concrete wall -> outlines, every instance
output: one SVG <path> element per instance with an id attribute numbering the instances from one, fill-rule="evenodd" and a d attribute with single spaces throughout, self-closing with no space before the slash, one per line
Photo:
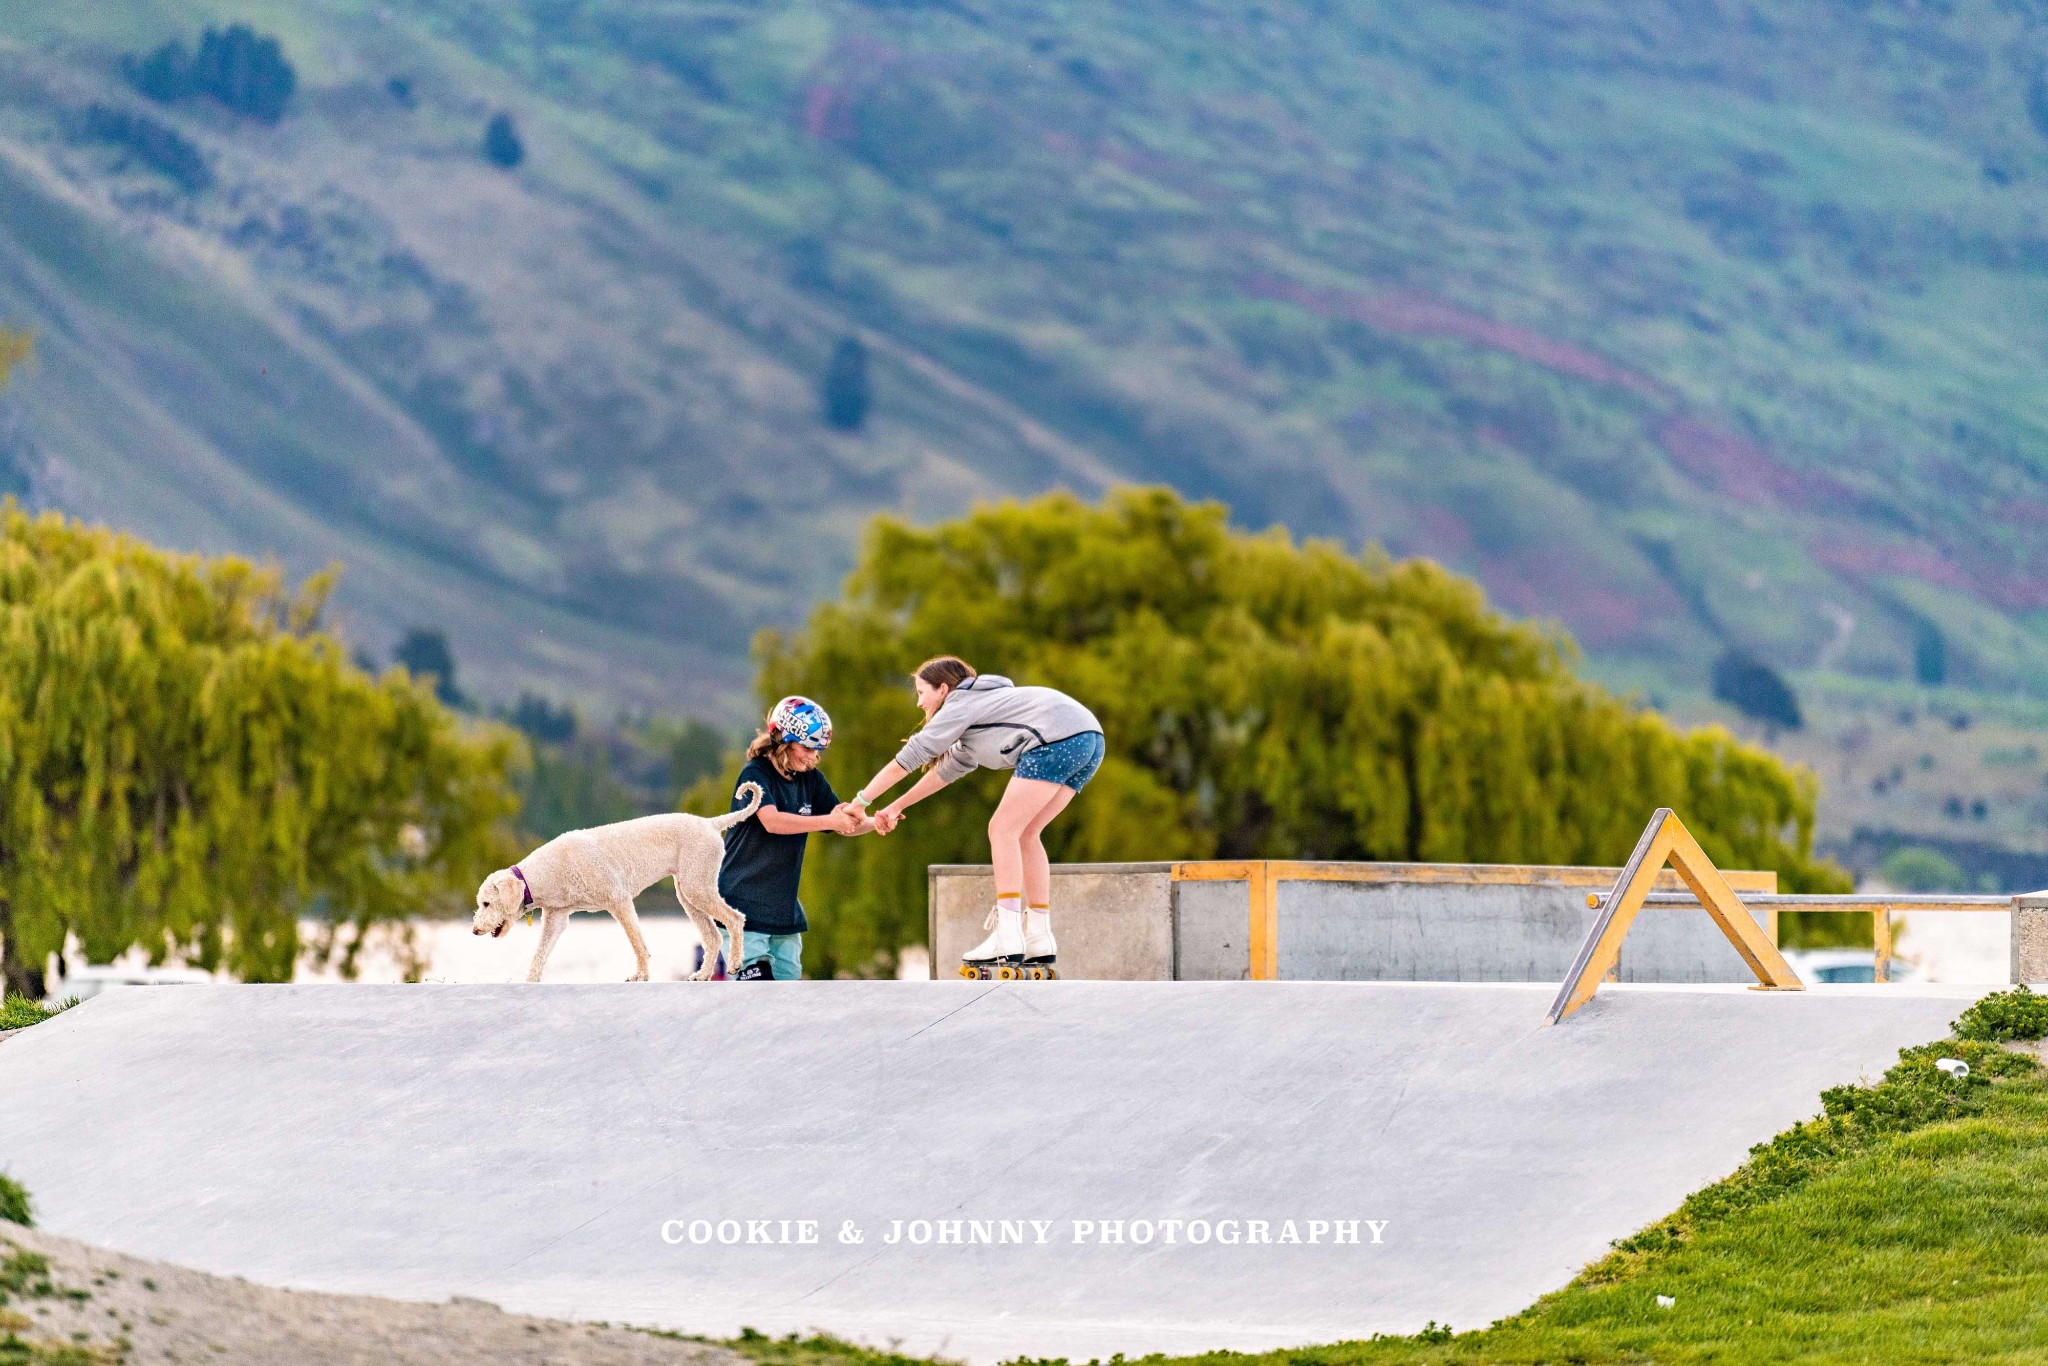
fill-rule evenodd
<path id="1" fill-rule="evenodd" d="M 1361 864 L 1316 866 L 1314 879 L 1279 877 L 1276 883 L 1277 974 L 1281 980 L 1561 981 L 1594 920 L 1587 892 L 1605 893 L 1618 869 Z M 1244 980 L 1251 975 L 1251 882 L 1176 876 L 1174 863 L 1063 865 L 1054 869 L 1054 919 L 1063 977 L 1124 980 Z M 1703 909 L 1656 909 L 1641 911 L 1620 955 L 1619 979 L 1632 982 L 1749 982 L 1753 976 Z M 962 953 L 980 941 L 995 889 L 987 866 L 939 865 L 930 868 L 929 938 L 934 978 L 955 975 Z M 1772 874 L 1730 873 L 1738 892 L 1775 890 Z M 1659 889 L 1683 890 L 1667 871 Z"/>
<path id="2" fill-rule="evenodd" d="M 2048 890 L 2015 897 L 2011 923 L 2011 982 L 2016 983 L 2037 984 L 2048 983 Z"/>
<path id="3" fill-rule="evenodd" d="M 1281 882 L 1278 887 L 1279 973 L 1281 980 L 1562 981 L 1598 913 L 1587 906 L 1585 888 L 1545 884 Z M 1755 979 L 1704 909 L 1641 911 L 1625 940 L 1619 967 L 1620 980 L 1638 982 L 1747 982 Z"/>
<path id="4" fill-rule="evenodd" d="M 1059 969 L 1062 976 L 1106 980 L 1171 980 L 1173 972 L 1172 864 L 1068 864 L 1054 868 L 1055 933 L 1059 944 Z M 996 895 L 992 874 L 988 866 L 936 865 L 929 870 L 928 931 L 933 979 L 956 977 L 964 953 L 980 943 L 987 933 L 983 923 Z"/>

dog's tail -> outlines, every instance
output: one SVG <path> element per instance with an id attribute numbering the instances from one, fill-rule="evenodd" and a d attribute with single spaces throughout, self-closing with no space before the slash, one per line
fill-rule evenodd
<path id="1" fill-rule="evenodd" d="M 712 827 L 721 833 L 749 819 L 760 805 L 763 799 L 763 790 L 759 784 L 751 781 L 741 784 L 739 791 L 750 793 L 750 798 L 747 805 L 722 816 L 711 818 Z"/>

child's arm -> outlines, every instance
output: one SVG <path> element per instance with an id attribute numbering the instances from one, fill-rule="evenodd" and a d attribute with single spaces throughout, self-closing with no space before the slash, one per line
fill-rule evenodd
<path id="1" fill-rule="evenodd" d="M 937 767 L 921 775 L 917 783 L 875 817 L 876 824 L 885 835 L 891 832 L 902 819 L 905 810 L 947 786 L 949 781 Z"/>
<path id="2" fill-rule="evenodd" d="M 878 800 L 899 783 L 908 775 L 908 771 L 893 760 L 884 765 L 869 781 L 856 791 L 854 803 L 857 809 Z"/>
<path id="3" fill-rule="evenodd" d="M 790 815 L 775 807 L 765 805 L 758 808 L 756 814 L 763 827 L 771 834 L 804 834 L 842 828 L 836 812 L 812 816 Z"/>

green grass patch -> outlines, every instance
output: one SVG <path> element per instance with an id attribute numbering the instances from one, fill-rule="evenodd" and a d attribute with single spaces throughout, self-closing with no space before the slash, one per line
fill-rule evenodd
<path id="1" fill-rule="evenodd" d="M 60 1293 L 50 1276 L 49 1260 L 40 1254 L 7 1243 L 0 1245 L 5 1254 L 0 1256 L 0 1308 L 15 1300 L 50 1298 Z"/>
<path id="2" fill-rule="evenodd" d="M 1440 1363 L 1868 1363 L 2040 1361 L 2048 1333 L 2048 1073 L 2005 1043 L 2048 1035 L 2048 1000 L 2022 988 L 1987 996 L 1958 1017 L 1954 1039 L 1906 1049 L 1878 1083 L 1831 1088 L 1822 1096 L 1823 1112 L 1756 1146 L 1738 1172 L 1691 1195 L 1674 1213 L 1625 1239 L 1565 1288 L 1488 1328 L 1456 1335 L 1433 1323 L 1424 1333 L 1258 1355 L 1223 1353 L 1143 1360 L 1189 1366 L 1417 1366 Z M 726 1344 L 764 1366 L 896 1366 L 906 1360 L 827 1337 L 772 1339 L 751 1333 Z M 1937 1065 L 1946 1059 L 1969 1064 L 1965 1076 Z"/>
<path id="3" fill-rule="evenodd" d="M 799 1335 L 794 1333 L 779 1338 L 767 1336 L 747 1327 L 739 1336 L 722 1343 L 761 1366 L 930 1366 L 931 1361 L 944 1358 L 922 1358 L 868 1348 L 827 1334 Z"/>
<path id="4" fill-rule="evenodd" d="M 9 994 L 0 1003 L 0 1031 L 22 1029 L 44 1022 L 60 1013 L 75 1001 L 53 1008 L 19 994 Z"/>
<path id="5" fill-rule="evenodd" d="M 9 1222 L 26 1227 L 33 1227 L 32 1203 L 26 1190 L 17 1181 L 0 1173 L 0 1222 Z"/>

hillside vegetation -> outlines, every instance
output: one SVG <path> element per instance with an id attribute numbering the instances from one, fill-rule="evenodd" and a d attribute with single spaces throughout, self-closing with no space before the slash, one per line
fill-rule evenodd
<path id="1" fill-rule="evenodd" d="M 21 492 L 197 549 L 277 550 L 303 569 L 342 557 L 359 636 L 381 642 L 411 623 L 445 627 L 499 696 L 523 682 L 675 708 L 738 698 L 744 640 L 830 590 L 874 509 L 925 519 L 992 495 L 1146 480 L 1229 501 L 1240 520 L 1441 557 L 1518 613 L 1562 617 L 1608 674 L 1699 688 L 1729 646 L 1783 668 L 2038 691 L 2048 672 L 2048 451 L 2039 378 L 2048 258 L 2048 18 L 2026 4 L 1612 1 L 1048 5 L 957 0 L 733 4 L 725 0 L 156 0 L 119 6 L 11 6 L 0 18 L 0 322 L 37 331 L 40 357 L 0 424 L 0 472 Z M 172 41 L 202 67 L 204 29 L 240 24 L 277 44 L 293 71 L 145 93 L 134 73 Z M 862 403 L 820 393 L 848 337 L 864 351 Z"/>

